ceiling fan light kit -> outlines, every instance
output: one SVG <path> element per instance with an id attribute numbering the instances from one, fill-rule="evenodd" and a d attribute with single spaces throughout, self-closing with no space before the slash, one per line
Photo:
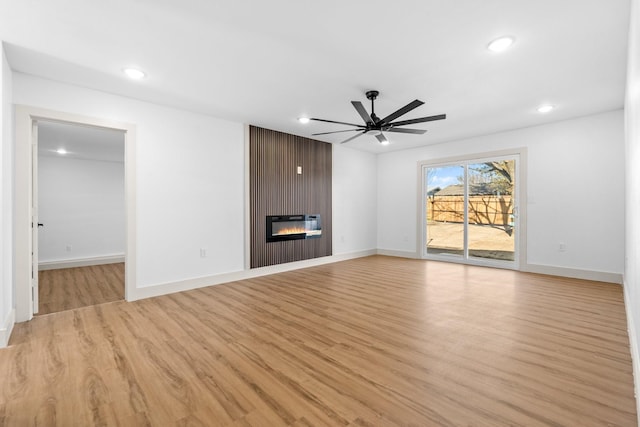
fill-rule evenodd
<path id="1" fill-rule="evenodd" d="M 401 116 L 424 104 L 424 102 L 416 99 L 408 104 L 385 117 L 381 119 L 375 113 L 375 106 L 374 101 L 379 96 L 379 92 L 375 90 L 370 90 L 365 93 L 366 97 L 371 101 L 371 111 L 370 115 L 360 101 L 351 101 L 351 103 L 365 123 L 364 125 L 309 117 L 308 121 L 315 121 L 352 126 L 356 128 L 311 134 L 314 136 L 325 135 L 344 132 L 358 132 L 357 134 L 341 141 L 341 144 L 351 141 L 363 135 L 375 136 L 379 143 L 383 145 L 388 145 L 389 141 L 384 134 L 384 132 L 402 133 L 409 134 L 423 134 L 427 131 L 423 129 L 404 128 L 403 126 L 414 124 L 446 119 L 446 115 L 444 114 L 400 121 L 393 121 Z"/>

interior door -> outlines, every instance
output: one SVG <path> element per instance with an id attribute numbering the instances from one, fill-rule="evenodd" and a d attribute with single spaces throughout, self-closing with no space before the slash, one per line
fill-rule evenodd
<path id="1" fill-rule="evenodd" d="M 38 296 L 39 288 L 38 273 L 39 275 L 38 252 L 38 231 L 40 225 L 38 221 L 38 130 L 37 123 L 34 119 L 32 126 L 32 210 L 32 294 L 33 314 L 37 314 L 39 305 Z"/>

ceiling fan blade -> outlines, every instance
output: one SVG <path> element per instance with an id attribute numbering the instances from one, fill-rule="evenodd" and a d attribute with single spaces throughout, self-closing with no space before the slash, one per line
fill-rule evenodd
<path id="1" fill-rule="evenodd" d="M 365 132 L 361 132 L 356 135 L 349 138 L 339 143 L 342 144 L 343 144 L 352 140 L 360 136 L 365 134 Z"/>
<path id="2" fill-rule="evenodd" d="M 365 122 L 365 123 L 369 125 L 373 125 L 374 123 L 361 102 L 357 101 L 351 101 L 352 104 L 362 118 Z"/>
<path id="3" fill-rule="evenodd" d="M 426 130 L 418 129 L 413 129 L 399 128 L 391 127 L 393 128 L 384 129 L 385 131 L 390 132 L 402 133 L 413 134 L 423 134 L 427 132 Z"/>
<path id="4" fill-rule="evenodd" d="M 375 135 L 377 139 L 380 143 L 383 143 L 388 142 L 387 138 L 383 135 L 385 134 L 379 133 L 381 134 Z"/>
<path id="5" fill-rule="evenodd" d="M 416 99 L 410 103 L 384 118 L 383 117 L 382 122 L 389 124 L 393 120 L 424 104 L 424 102 Z"/>
<path id="6" fill-rule="evenodd" d="M 446 119 L 446 114 L 440 114 L 442 115 L 437 115 L 426 117 L 401 121 L 390 123 L 387 124 L 395 127 L 407 125 L 426 122 Z"/>
<path id="7" fill-rule="evenodd" d="M 355 126 L 360 128 L 364 128 L 364 126 L 357 124 L 329 120 L 316 118 L 311 118 L 308 120 L 324 122 L 330 123 L 347 125 L 351 126 Z"/>
<path id="8" fill-rule="evenodd" d="M 311 134 L 311 136 L 324 135 L 332 134 L 337 133 L 347 132 L 356 131 L 362 131 L 362 129 L 346 129 L 348 130 L 333 131 L 329 132 L 317 133 Z"/>

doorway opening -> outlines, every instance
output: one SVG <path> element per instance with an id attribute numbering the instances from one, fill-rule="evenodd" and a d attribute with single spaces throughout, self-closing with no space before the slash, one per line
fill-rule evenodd
<path id="1" fill-rule="evenodd" d="M 503 155 L 491 154 L 466 158 L 449 159 L 421 163 L 421 223 L 422 227 L 421 258 L 515 269 L 519 268 L 521 256 L 520 238 L 525 234 L 521 232 L 521 210 L 519 204 L 521 188 L 521 153 Z"/>
<path id="2" fill-rule="evenodd" d="M 33 229 L 37 236 L 37 243 L 34 236 L 34 260 L 38 263 L 37 293 L 34 297 L 34 314 L 46 314 L 124 299 L 125 243 L 125 132 L 121 130 L 43 120 L 36 121 L 37 149 L 37 160 L 34 156 L 34 203 L 38 217 L 38 227 Z"/>
<path id="3" fill-rule="evenodd" d="M 15 110 L 16 160 L 15 195 L 15 290 L 16 322 L 30 321 L 39 308 L 38 258 L 39 252 L 38 223 L 43 224 L 42 230 L 48 226 L 45 222 L 39 221 L 38 196 L 38 132 L 39 124 L 58 124 L 114 131 L 124 139 L 124 253 L 112 254 L 119 261 L 124 257 L 124 299 L 131 300 L 135 294 L 136 260 L 136 197 L 135 126 L 121 122 L 26 106 L 16 105 Z M 105 256 L 89 256 L 85 251 L 85 260 L 99 266 L 116 259 Z M 57 245 L 66 253 L 80 252 L 81 247 L 66 241 Z M 66 265 L 73 268 L 84 266 L 76 264 Z M 101 263 L 91 258 L 100 258 Z"/>

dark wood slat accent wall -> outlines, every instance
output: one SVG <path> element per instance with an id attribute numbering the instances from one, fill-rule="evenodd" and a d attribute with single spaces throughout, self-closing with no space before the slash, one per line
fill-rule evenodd
<path id="1" fill-rule="evenodd" d="M 289 134 L 250 126 L 250 198 L 251 268 L 260 267 L 332 255 L 332 148 L 331 144 Z M 322 238 L 266 243 L 266 215 L 278 215 L 321 214 Z M 302 166 L 302 175 L 297 174 L 297 166 Z"/>

